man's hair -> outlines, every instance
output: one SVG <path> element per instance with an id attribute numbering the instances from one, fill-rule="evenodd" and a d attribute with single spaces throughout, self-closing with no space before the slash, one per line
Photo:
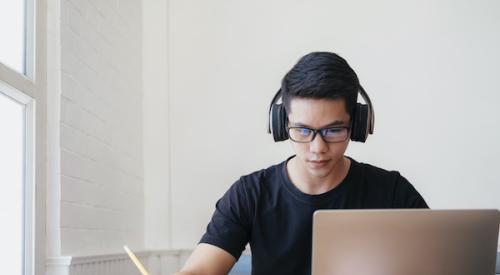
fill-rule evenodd
<path id="1" fill-rule="evenodd" d="M 356 104 L 359 87 L 359 81 L 355 72 L 344 59 L 335 53 L 327 52 L 312 52 L 302 57 L 288 73 L 284 77 L 282 81 L 281 92 L 283 103 L 287 112 L 290 113 L 290 103 L 293 98 L 332 99 L 344 99 L 346 110 L 352 119 L 352 115 Z"/>

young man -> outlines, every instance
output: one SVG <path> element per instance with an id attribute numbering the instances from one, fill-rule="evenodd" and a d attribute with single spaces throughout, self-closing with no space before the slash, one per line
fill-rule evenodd
<path id="1" fill-rule="evenodd" d="M 303 57 L 285 76 L 278 96 L 282 97 L 282 106 L 272 103 L 270 127 L 276 140 L 290 139 L 295 155 L 281 163 L 242 177 L 232 186 L 216 204 L 216 210 L 199 244 L 179 274 L 227 274 L 249 242 L 252 253 L 252 274 L 311 274 L 312 217 L 315 210 L 324 209 L 428 208 L 425 201 L 409 182 L 396 171 L 388 171 L 356 161 L 344 155 L 350 139 L 363 142 L 373 126 L 373 110 L 369 99 L 360 85 L 357 76 L 344 59 L 334 53 L 324 52 L 313 52 Z M 357 94 L 361 93 L 368 105 L 357 104 Z"/>

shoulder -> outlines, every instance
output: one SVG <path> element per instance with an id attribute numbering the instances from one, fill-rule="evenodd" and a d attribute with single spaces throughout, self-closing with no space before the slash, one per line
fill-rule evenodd
<path id="1" fill-rule="evenodd" d="M 405 177 L 401 175 L 399 171 L 393 170 L 388 170 L 369 164 L 353 161 L 357 175 L 358 182 L 368 194 L 381 197 L 385 197 L 387 201 L 391 201 L 391 208 L 427 208 L 427 205 L 424 200 L 415 188 Z"/>
<path id="2" fill-rule="evenodd" d="M 285 161 L 253 172 L 242 176 L 238 179 L 232 187 L 233 188 L 240 192 L 244 192 L 248 195 L 258 195 L 262 192 L 276 187 L 277 185 L 276 183 L 281 180 L 284 167 L 285 167 Z"/>
<path id="3" fill-rule="evenodd" d="M 388 170 L 369 164 L 356 161 L 352 159 L 351 160 L 355 169 L 364 182 L 368 184 L 387 185 L 392 185 L 402 181 L 407 181 L 398 171 L 394 170 Z"/>
<path id="4" fill-rule="evenodd" d="M 250 221 L 254 214 L 255 209 L 259 205 L 263 198 L 269 197 L 272 194 L 276 193 L 277 187 L 276 177 L 280 177 L 280 170 L 284 164 L 280 163 L 242 176 L 235 182 L 230 187 L 218 201 L 216 207 L 223 211 L 228 210 L 233 213 L 237 213 L 248 218 L 247 220 Z"/>

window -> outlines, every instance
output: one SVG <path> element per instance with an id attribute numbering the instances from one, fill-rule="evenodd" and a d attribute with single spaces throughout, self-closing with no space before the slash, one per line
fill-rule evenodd
<path id="1" fill-rule="evenodd" d="M 0 250 L 0 257 L 4 263 L 2 268 L 6 274 L 29 274 L 33 267 L 33 248 L 34 218 L 33 203 L 34 197 L 32 156 L 33 146 L 33 100 L 0 81 L 0 131 L 3 135 L 0 135 L 0 165 L 1 169 L 0 182 L 2 189 L 0 193 L 0 220 L 2 220 L 2 232 L 0 239 L 4 249 Z"/>
<path id="2" fill-rule="evenodd" d="M 44 190 L 45 180 L 44 165 L 45 141 L 44 132 L 47 125 L 43 119 L 38 120 L 35 127 L 35 115 L 42 118 L 46 116 L 44 100 L 46 96 L 45 50 L 44 43 L 39 43 L 35 48 L 35 30 L 38 41 L 44 41 L 46 35 L 45 10 L 37 11 L 37 23 L 35 28 L 35 0 L 0 0 L 0 174 L 0 218 L 2 222 L 2 234 L 0 234 L 2 274 L 25 275 L 43 274 L 45 259 L 41 259 L 45 251 L 43 231 L 45 227 L 45 199 L 40 197 L 35 201 L 35 190 Z M 40 66 L 35 70 L 35 50 L 40 54 L 36 57 Z M 35 128 L 40 132 L 36 139 L 39 146 L 35 147 Z M 36 3 L 45 8 L 45 0 L 37 0 Z M 35 162 L 41 168 L 35 174 Z M 35 71 L 38 76 L 35 80 Z"/>
<path id="3" fill-rule="evenodd" d="M 6 249 L 0 250 L 0 256 L 4 261 L 3 269 L 6 274 L 23 274 L 24 270 L 24 230 L 25 226 L 24 221 L 25 216 L 24 211 L 24 192 L 25 188 L 24 181 L 25 158 L 24 153 L 25 149 L 24 134 L 25 125 L 24 118 L 25 109 L 24 105 L 19 103 L 0 92 L 0 124 L 2 135 L 0 135 L 0 166 L 3 170 L 0 174 L 0 182 L 2 185 L 2 192 L 0 192 L 0 218 L 3 224 L 2 233 L 0 236 L 0 241 Z"/>
<path id="4" fill-rule="evenodd" d="M 33 1 L 31 0 L 26 1 L 16 0 L 0 0 L 0 37 L 2 37 L 0 45 L 0 62 L 14 70 L 21 73 L 30 76 L 32 75 L 33 45 Z"/>

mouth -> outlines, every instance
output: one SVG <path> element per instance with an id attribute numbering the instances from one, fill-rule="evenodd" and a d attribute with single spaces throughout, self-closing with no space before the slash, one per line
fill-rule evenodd
<path id="1" fill-rule="evenodd" d="M 313 168 L 321 168 L 327 165 L 327 163 L 331 160 L 308 160 L 308 161 L 312 167 Z"/>

